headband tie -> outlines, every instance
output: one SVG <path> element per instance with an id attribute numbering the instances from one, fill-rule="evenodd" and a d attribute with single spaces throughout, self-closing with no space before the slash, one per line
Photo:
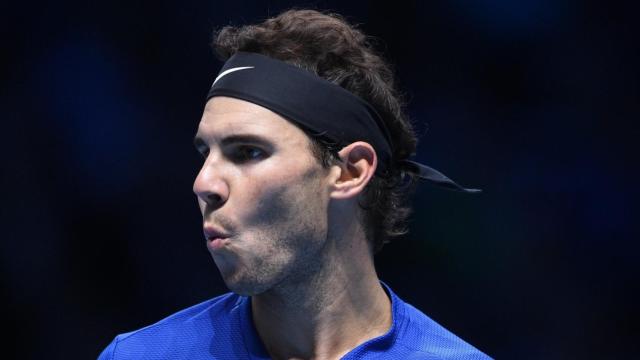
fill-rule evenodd
<path id="1" fill-rule="evenodd" d="M 377 173 L 384 174 L 393 160 L 393 143 L 389 132 L 382 118 L 370 104 L 343 88 L 299 67 L 256 53 L 238 52 L 227 60 L 210 88 L 207 99 L 216 96 L 227 96 L 251 102 L 269 109 L 291 121 L 303 128 L 318 133 L 339 144 L 346 145 L 356 141 L 364 141 L 372 145 L 380 159 Z M 437 186 L 469 193 L 476 193 L 482 190 L 464 188 L 433 168 L 410 160 L 402 159 L 395 163 L 403 171 L 413 173 L 419 178 L 430 182 Z"/>

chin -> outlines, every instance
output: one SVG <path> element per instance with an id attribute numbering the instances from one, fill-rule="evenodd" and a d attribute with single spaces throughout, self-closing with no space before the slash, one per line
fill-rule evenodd
<path id="1" fill-rule="evenodd" d="M 244 296 L 253 296 L 258 295 L 268 290 L 269 287 L 259 283 L 238 281 L 239 282 L 229 281 L 224 281 L 229 290 L 239 295 Z"/>
<path id="2" fill-rule="evenodd" d="M 239 295 L 246 296 L 253 296 L 258 295 L 268 290 L 273 286 L 272 282 L 261 280 L 247 274 L 224 274 L 223 272 L 222 276 L 225 283 L 229 290 Z"/>

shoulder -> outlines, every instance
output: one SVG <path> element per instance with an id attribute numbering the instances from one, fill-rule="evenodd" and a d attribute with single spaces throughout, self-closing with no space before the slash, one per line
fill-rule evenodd
<path id="1" fill-rule="evenodd" d="M 417 355 L 418 356 L 409 358 L 432 359 L 449 359 L 453 360 L 492 359 L 473 346 L 463 340 L 442 326 L 425 314 L 413 306 L 403 301 L 394 295 L 396 304 L 399 307 L 394 311 L 399 318 L 395 322 L 400 329 L 397 329 L 396 346 L 404 347 L 406 351 Z"/>
<path id="2" fill-rule="evenodd" d="M 191 353 L 187 358 L 197 358 L 204 353 L 208 353 L 209 339 L 215 335 L 225 336 L 232 332 L 230 328 L 234 326 L 232 317 L 242 298 L 236 294 L 228 293 L 182 310 L 167 317 L 156 323 L 134 331 L 118 335 L 103 351 L 99 356 L 99 360 L 168 358 L 175 358 L 175 354 L 180 354 L 180 358 Z"/>

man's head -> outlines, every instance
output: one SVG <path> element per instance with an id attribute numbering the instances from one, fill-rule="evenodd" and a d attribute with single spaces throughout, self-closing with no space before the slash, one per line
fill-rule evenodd
<path id="1" fill-rule="evenodd" d="M 310 138 L 299 128 L 280 116 L 263 107 L 246 101 L 228 97 L 213 97 L 207 104 L 196 136 L 195 145 L 205 158 L 203 166 L 194 183 L 194 188 L 203 217 L 208 247 L 227 285 L 235 292 L 249 295 L 258 294 L 283 282 L 303 281 L 331 261 L 331 256 L 345 248 L 352 247 L 351 241 L 362 240 L 345 237 L 343 233 L 353 231 L 353 220 L 357 221 L 355 199 L 369 182 L 375 170 L 377 159 L 374 149 L 368 143 L 356 142 L 341 149 L 337 156 L 342 160 L 340 166 L 324 167 L 314 155 Z"/>
<path id="2" fill-rule="evenodd" d="M 402 186 L 402 175 L 392 160 L 406 158 L 414 151 L 416 143 L 411 127 L 401 112 L 401 103 L 393 86 L 393 76 L 387 64 L 373 52 L 364 35 L 336 15 L 326 15 L 313 10 L 287 11 L 258 25 L 236 28 L 226 27 L 217 33 L 213 45 L 223 61 L 239 52 L 256 53 L 294 65 L 333 83 L 371 104 L 388 128 L 388 137 L 395 145 L 383 172 L 378 172 L 380 158 L 371 144 L 363 141 L 338 142 L 327 138 L 256 103 L 224 95 L 211 97 L 206 106 L 196 137 L 196 146 L 205 156 L 204 164 L 194 184 L 209 241 L 209 249 L 228 286 L 237 293 L 258 294 L 284 281 L 293 282 L 315 272 L 333 260 L 329 256 L 359 247 L 367 262 L 390 236 L 402 233 L 402 223 L 410 211 L 401 204 L 407 188 Z M 218 75 L 230 79 L 241 75 L 252 76 L 248 67 L 235 65 Z M 331 121 L 343 122 L 349 119 L 336 118 Z"/>
<path id="3" fill-rule="evenodd" d="M 385 123 L 394 144 L 393 159 L 403 159 L 414 153 L 417 141 L 411 125 L 403 112 L 403 102 L 395 87 L 393 74 L 389 66 L 373 49 L 369 38 L 349 24 L 338 14 L 325 14 L 312 10 L 290 10 L 259 24 L 240 27 L 224 27 L 216 35 L 212 45 L 223 61 L 240 51 L 257 53 L 295 65 L 344 88 L 372 105 Z M 412 188 L 413 179 L 404 182 L 401 171 L 391 162 L 387 176 L 376 175 L 372 178 L 360 198 L 360 218 L 373 252 L 379 251 L 390 238 L 405 233 L 405 222 L 410 210 L 403 200 Z M 347 144 L 334 143 L 307 131 L 311 140 L 313 153 L 325 168 L 336 163 L 336 153 Z"/>

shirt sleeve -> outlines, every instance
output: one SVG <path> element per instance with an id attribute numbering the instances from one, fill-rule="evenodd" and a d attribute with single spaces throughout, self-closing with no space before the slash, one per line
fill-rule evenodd
<path id="1" fill-rule="evenodd" d="M 114 360 L 115 353 L 115 349 L 117 344 L 117 338 L 113 338 L 115 339 L 102 351 L 97 360 Z"/>

